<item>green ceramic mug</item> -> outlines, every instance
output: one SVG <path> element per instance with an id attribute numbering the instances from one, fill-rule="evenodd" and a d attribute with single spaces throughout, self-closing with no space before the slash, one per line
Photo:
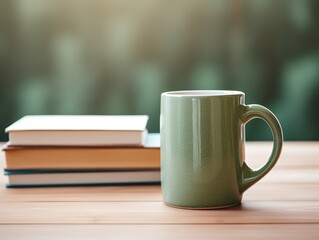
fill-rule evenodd
<path id="1" fill-rule="evenodd" d="M 204 209 L 221 208 L 233 206 L 239 204 L 245 191 L 269 172 L 278 160 L 282 149 L 283 137 L 281 126 L 274 114 L 266 108 L 260 105 L 245 105 L 244 98 L 244 93 L 237 91 L 203 91 L 178 91 L 161 93 L 161 116 L 160 123 L 161 145 L 161 181 L 164 204 L 181 208 L 195 208 Z M 252 169 L 244 162 L 245 124 L 255 118 L 263 119 L 270 127 L 273 137 L 273 149 L 269 159 L 264 166 L 257 170 Z"/>

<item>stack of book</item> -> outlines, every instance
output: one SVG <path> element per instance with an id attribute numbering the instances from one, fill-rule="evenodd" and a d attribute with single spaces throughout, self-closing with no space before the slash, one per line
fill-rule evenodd
<path id="1" fill-rule="evenodd" d="M 160 147 L 159 134 L 148 134 L 146 127 L 148 116 L 26 116 L 9 126 L 6 130 L 9 134 L 9 141 L 3 148 L 5 155 L 5 173 L 8 177 L 7 187 L 63 186 L 78 185 L 111 185 L 134 184 L 155 184 L 160 183 Z"/>

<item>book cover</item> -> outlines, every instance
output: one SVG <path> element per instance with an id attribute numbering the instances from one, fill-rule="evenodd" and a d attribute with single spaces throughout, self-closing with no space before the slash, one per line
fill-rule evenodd
<path id="1" fill-rule="evenodd" d="M 144 168 L 160 168 L 160 138 L 159 134 L 149 134 L 144 147 L 78 147 L 60 147 L 52 146 L 48 147 L 30 146 L 18 147 L 5 145 L 3 149 L 5 154 L 5 164 L 7 170 L 48 169 L 111 169 Z"/>
<path id="2" fill-rule="evenodd" d="M 81 171 L 41 171 L 37 170 L 25 171 L 20 170 L 16 171 L 5 171 L 5 174 L 8 178 L 8 182 L 7 187 L 25 187 L 48 186 L 64 186 L 87 185 L 114 185 L 124 184 L 122 185 L 131 184 L 160 184 L 160 169 L 140 169 L 132 170 L 128 169 L 126 170 L 109 170 L 105 171 L 99 170 L 89 171 L 85 170 Z"/>
<path id="3" fill-rule="evenodd" d="M 117 146 L 127 145 L 140 146 L 144 145 L 146 135 L 147 135 L 146 125 L 149 117 L 145 115 L 104 115 L 106 116 L 98 115 L 95 116 L 91 115 L 35 115 L 33 116 L 25 116 L 8 127 L 4 130 L 9 134 L 9 141 L 10 145 L 15 145 L 28 146 L 32 145 L 45 146 L 45 145 L 50 146 L 98 146 L 96 145 L 104 146 L 108 145 Z"/>

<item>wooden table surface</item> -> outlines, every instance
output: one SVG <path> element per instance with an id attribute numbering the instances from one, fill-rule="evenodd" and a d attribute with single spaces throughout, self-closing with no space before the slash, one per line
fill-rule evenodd
<path id="1" fill-rule="evenodd" d="M 263 238 L 272 239 L 319 239 L 319 142 L 287 142 L 284 146 L 282 156 L 277 164 L 269 174 L 245 193 L 241 205 L 232 208 L 220 210 L 184 210 L 167 207 L 162 202 L 160 186 L 94 187 L 70 187 L 50 188 L 6 189 L 2 169 L 0 180 L 0 239 L 6 240 L 17 239 L 160 239 L 255 239 Z M 246 144 L 246 158 L 250 166 L 258 167 L 265 161 L 271 149 L 271 143 L 264 142 L 258 143 L 254 142 Z M 1 160 L 4 158 L 1 152 Z"/>

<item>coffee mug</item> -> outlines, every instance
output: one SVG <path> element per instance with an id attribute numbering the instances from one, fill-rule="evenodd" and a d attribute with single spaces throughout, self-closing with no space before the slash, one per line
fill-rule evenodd
<path id="1" fill-rule="evenodd" d="M 161 94 L 160 138 L 161 142 L 161 184 L 164 203 L 170 206 L 181 208 L 209 209 L 229 207 L 239 204 L 245 191 L 269 172 L 278 160 L 281 152 L 283 141 L 283 135 L 280 123 L 273 113 L 263 106 L 254 104 L 245 106 L 245 93 L 238 91 L 204 91 L 182 91 L 166 92 Z M 245 124 L 255 118 L 260 118 L 268 124 L 272 132 L 273 138 L 273 147 L 271 155 L 265 165 L 256 171 L 252 169 L 244 162 Z"/>

